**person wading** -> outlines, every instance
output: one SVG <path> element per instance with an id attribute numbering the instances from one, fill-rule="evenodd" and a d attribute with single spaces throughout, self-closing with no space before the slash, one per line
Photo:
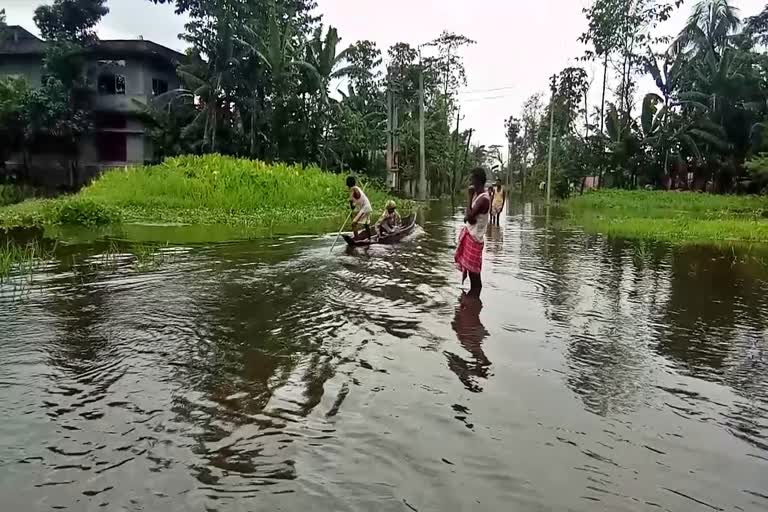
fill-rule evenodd
<path id="1" fill-rule="evenodd" d="M 491 207 L 491 224 L 500 225 L 500 218 L 504 208 L 506 200 L 506 191 L 503 186 L 501 180 L 497 180 L 493 192 L 491 199 L 492 206 Z"/>
<path id="2" fill-rule="evenodd" d="M 350 206 L 353 211 L 358 208 L 357 213 L 353 215 L 352 224 L 352 228 L 355 239 L 358 239 L 358 228 L 361 224 L 365 229 L 365 238 L 370 238 L 370 214 L 372 211 L 371 203 L 361 188 L 357 186 L 355 177 L 349 176 L 345 182 L 350 190 Z"/>
<path id="3" fill-rule="evenodd" d="M 471 285 L 469 295 L 479 297 L 482 287 L 481 275 L 484 245 L 484 239 L 490 216 L 491 201 L 488 193 L 485 189 L 486 175 L 483 168 L 479 167 L 472 170 L 470 178 L 472 185 L 469 190 L 469 202 L 464 221 L 465 223 L 459 236 L 458 246 L 455 255 L 455 264 L 462 273 L 462 285 L 469 275 Z"/>

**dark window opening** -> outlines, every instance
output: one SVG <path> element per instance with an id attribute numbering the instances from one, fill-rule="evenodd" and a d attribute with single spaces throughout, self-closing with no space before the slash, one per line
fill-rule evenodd
<path id="1" fill-rule="evenodd" d="M 125 117 L 121 115 L 117 114 L 112 114 L 104 113 L 96 116 L 95 120 L 95 124 L 97 129 L 123 129 L 127 128 L 127 121 Z"/>
<path id="2" fill-rule="evenodd" d="M 108 95 L 125 94 L 125 78 L 123 75 L 115 74 L 108 74 L 99 74 L 98 81 L 98 93 Z"/>
<path id="3" fill-rule="evenodd" d="M 127 161 L 127 136 L 123 133 L 104 132 L 96 134 L 96 142 L 99 162 L 123 162 Z"/>
<path id="4" fill-rule="evenodd" d="M 164 80 L 158 79 L 152 79 L 152 90 L 154 97 L 168 92 L 168 82 Z"/>

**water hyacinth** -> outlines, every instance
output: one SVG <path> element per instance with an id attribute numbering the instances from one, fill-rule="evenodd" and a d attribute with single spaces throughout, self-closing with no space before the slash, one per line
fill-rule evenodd
<path id="1" fill-rule="evenodd" d="M 89 225 L 125 222 L 180 222 L 210 224 L 244 224 L 257 226 L 276 223 L 307 223 L 326 218 L 343 217 L 348 213 L 348 190 L 345 183 L 346 176 L 324 172 L 318 167 L 277 163 L 273 164 L 212 154 L 201 156 L 194 155 L 169 158 L 159 165 L 109 171 L 73 197 L 49 201 L 39 201 L 31 205 L 26 203 L 0 209 L 0 226 L 55 224 L 82 224 Z M 379 187 L 363 178 L 362 182 L 375 210 L 382 209 L 389 197 Z"/>
<path id="2" fill-rule="evenodd" d="M 733 242 L 768 243 L 768 198 L 761 196 L 718 195 L 688 192 L 604 190 L 590 193 L 570 199 L 565 204 L 572 220 L 588 230 L 616 237 L 662 241 L 676 244 Z"/>

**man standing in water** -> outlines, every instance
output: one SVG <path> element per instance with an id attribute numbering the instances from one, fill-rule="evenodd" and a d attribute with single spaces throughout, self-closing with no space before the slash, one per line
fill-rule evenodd
<path id="1" fill-rule="evenodd" d="M 356 178 L 350 175 L 345 182 L 350 190 L 350 206 L 353 211 L 358 207 L 357 213 L 353 215 L 352 224 L 352 228 L 355 239 L 358 239 L 358 227 L 362 224 L 365 229 L 366 239 L 371 235 L 369 227 L 370 222 L 369 218 L 372 211 L 371 203 L 361 188 L 356 185 Z"/>
<path id="2" fill-rule="evenodd" d="M 497 179 L 496 184 L 491 197 L 491 224 L 500 225 L 500 217 L 505 205 L 506 199 L 506 192 L 500 179 Z"/>
<path id="3" fill-rule="evenodd" d="M 472 185 L 469 190 L 469 200 L 468 209 L 464 218 L 465 223 L 459 236 L 458 246 L 455 255 L 455 264 L 462 273 L 462 285 L 469 275 L 471 286 L 468 296 L 479 297 L 482 287 L 481 275 L 484 245 L 484 239 L 490 215 L 491 203 L 489 195 L 485 188 L 486 174 L 483 168 L 477 167 L 471 171 L 470 177 Z"/>

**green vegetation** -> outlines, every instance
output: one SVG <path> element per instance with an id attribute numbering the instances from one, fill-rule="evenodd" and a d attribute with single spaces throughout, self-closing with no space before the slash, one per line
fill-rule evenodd
<path id="1" fill-rule="evenodd" d="M 0 245 L 0 284 L 6 281 L 11 274 L 15 271 L 30 278 L 34 272 L 36 262 L 42 259 L 46 259 L 51 255 L 42 246 L 39 241 L 32 241 L 23 246 L 10 241 L 5 241 L 5 243 Z"/>
<path id="2" fill-rule="evenodd" d="M 552 77 L 548 93 L 531 96 L 519 114 L 508 119 L 506 125 L 510 151 L 509 169 L 520 177 L 518 183 L 533 189 L 546 177 L 551 126 L 554 137 L 552 152 L 555 194 L 567 197 L 570 183 L 580 184 L 587 176 L 599 176 L 603 187 L 636 188 L 647 184 L 661 188 L 760 193 L 768 184 L 765 157 L 758 156 L 768 151 L 768 58 L 763 48 L 768 39 L 768 7 L 743 21 L 730 0 L 697 0 L 694 4 L 673 0 L 593 0 L 585 10 L 587 30 L 579 39 L 588 48 L 583 58 L 593 62 L 597 72 L 591 75 L 586 67 L 567 67 Z M 691 9 L 688 21 L 676 38 L 669 38 L 669 20 L 677 18 L 676 9 Z"/>
<path id="3" fill-rule="evenodd" d="M 319 220 L 343 218 L 347 213 L 347 190 L 344 175 L 323 172 L 318 168 L 266 163 L 217 155 L 170 157 L 163 164 L 108 172 L 76 195 L 55 199 L 38 199 L 0 208 L 0 227 L 43 227 L 53 225 L 72 225 L 92 227 L 123 223 L 227 224 L 261 228 L 279 225 L 314 223 Z M 368 184 L 366 191 L 375 209 L 382 208 L 389 197 L 374 184 Z"/>
<path id="4" fill-rule="evenodd" d="M 11 204 L 17 203 L 29 198 L 34 197 L 39 194 L 38 190 L 32 187 L 26 186 L 6 185 L 0 184 L 0 206 L 5 206 Z"/>
<path id="5" fill-rule="evenodd" d="M 388 99 L 392 98 L 399 116 L 398 160 L 403 177 L 414 178 L 419 168 L 419 78 L 423 71 L 426 134 L 426 174 L 435 195 L 455 189 L 464 171 L 471 130 L 455 127 L 459 90 L 467 84 L 461 50 L 474 42 L 462 35 L 444 32 L 430 41 L 421 59 L 417 47 L 401 41 L 384 50 L 370 40 L 344 42 L 335 27 L 324 25 L 316 0 L 148 0 L 157 4 L 174 4 L 176 13 L 185 17 L 185 32 L 181 35 L 189 49 L 177 70 L 181 86 L 158 96 L 141 110 L 157 159 L 186 154 L 222 153 L 273 162 L 317 164 L 323 169 L 345 173 L 352 171 L 382 179 L 386 174 Z M 55 143 L 71 165 L 70 187 L 80 186 L 78 142 L 95 128 L 95 120 L 89 98 L 95 90 L 86 78 L 84 54 L 95 41 L 98 24 L 109 11 L 107 0 L 39 0 L 34 19 L 41 35 L 49 42 L 44 61 L 44 84 L 32 88 L 31 77 L 0 80 L 0 159 L 43 143 Z M 333 94 L 341 78 L 346 84 L 340 94 Z M 138 9 L 147 8 L 147 3 L 137 2 Z"/>
<path id="6" fill-rule="evenodd" d="M 620 237 L 657 240 L 675 243 L 719 242 L 768 242 L 768 198 L 757 196 L 737 196 L 715 195 L 687 192 L 639 191 L 613 191 L 594 192 L 569 199 L 565 205 L 573 221 L 592 231 Z"/>

